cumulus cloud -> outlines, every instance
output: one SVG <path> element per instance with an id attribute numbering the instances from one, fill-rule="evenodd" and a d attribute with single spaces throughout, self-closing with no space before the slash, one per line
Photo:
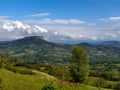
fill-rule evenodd
<path id="1" fill-rule="evenodd" d="M 75 26 L 71 25 L 72 26 L 65 25 L 67 26 L 63 25 L 64 26 L 60 25 L 57 25 L 59 26 L 55 25 L 51 26 L 52 25 L 44 25 L 41 27 L 37 25 L 22 23 L 24 22 L 9 20 L 0 20 L 0 40 L 12 40 L 22 38 L 28 36 L 44 36 L 46 40 L 50 41 L 51 42 L 67 43 L 69 42 L 74 43 L 78 43 L 84 41 L 89 41 L 93 40 L 91 41 L 104 40 L 120 40 L 120 29 L 117 27 L 120 25 L 117 25 L 114 29 L 112 26 L 111 31 L 108 27 L 108 29 L 103 28 L 105 29 L 96 29 L 84 28 L 79 26 Z M 48 19 L 49 23 L 50 22 L 52 21 Z"/>
<path id="2" fill-rule="evenodd" d="M 0 25 L 1 23 L 0 28 L 0 40 L 10 40 L 22 37 L 33 35 L 42 35 L 48 32 L 47 31 L 47 30 L 38 26 L 34 25 L 23 24 L 22 22 L 18 21 L 6 20 L 2 20 L 4 21 L 0 21 Z"/>
<path id="3" fill-rule="evenodd" d="M 49 16 L 51 14 L 49 13 L 40 13 L 36 14 L 28 15 L 28 17 L 38 17 L 45 16 Z"/>
<path id="4" fill-rule="evenodd" d="M 19 21 L 7 20 L 2 20 L 4 21 L 0 21 L 0 40 L 4 41 L 5 40 L 12 40 L 22 38 L 28 36 L 44 36 L 46 40 L 53 42 L 64 42 L 74 40 L 74 38 L 72 34 L 68 34 L 66 33 L 60 32 L 53 30 L 48 30 L 39 26 L 35 25 L 33 25 L 25 24 Z"/>
<path id="5" fill-rule="evenodd" d="M 28 20 L 24 21 L 27 23 L 38 24 L 85 24 L 87 22 L 77 19 L 56 19 L 52 20 L 54 19 L 44 18 L 46 19 L 36 20 Z"/>

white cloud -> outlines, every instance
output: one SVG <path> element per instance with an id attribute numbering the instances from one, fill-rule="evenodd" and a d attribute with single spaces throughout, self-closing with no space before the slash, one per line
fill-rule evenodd
<path id="1" fill-rule="evenodd" d="M 50 31 L 40 27 L 41 26 L 33 25 L 25 24 L 19 21 L 7 20 L 3 20 L 5 21 L 0 21 L 0 40 L 12 40 L 22 38 L 28 36 L 44 36 L 46 40 L 52 41 L 56 42 L 57 41 L 61 42 L 64 41 L 68 40 L 67 41 L 72 39 L 72 38 L 71 36 L 64 33 L 60 33 L 57 31 Z"/>
<path id="2" fill-rule="evenodd" d="M 91 38 L 90 36 L 90 39 L 95 40 L 97 40 L 97 37 L 96 36 L 92 36 Z"/>
<path id="3" fill-rule="evenodd" d="M 120 31 L 117 32 L 120 34 Z"/>
<path id="4" fill-rule="evenodd" d="M 106 21 L 108 19 L 104 18 L 101 18 L 97 20 L 101 21 Z"/>
<path id="5" fill-rule="evenodd" d="M 88 23 L 89 26 L 95 26 L 97 24 L 93 23 Z"/>
<path id="6" fill-rule="evenodd" d="M 120 21 L 120 17 L 110 17 L 106 18 L 102 18 L 98 19 L 100 21 L 106 22 L 115 21 Z"/>
<path id="7" fill-rule="evenodd" d="M 109 17 L 108 20 L 112 21 L 116 21 L 120 20 L 120 17 Z"/>
<path id="8" fill-rule="evenodd" d="M 24 21 L 24 22 L 32 24 L 53 24 L 53 21 L 51 19 L 47 18 L 40 20 L 30 20 Z"/>
<path id="9" fill-rule="evenodd" d="M 36 14 L 28 15 L 28 17 L 34 17 L 45 16 L 49 16 L 51 14 L 49 13 L 40 13 Z"/>
<path id="10" fill-rule="evenodd" d="M 97 20 L 99 21 L 104 22 L 108 22 L 111 21 L 107 18 L 101 18 L 99 19 Z"/>
<path id="11" fill-rule="evenodd" d="M 38 26 L 39 25 L 28 24 L 22 23 L 24 22 L 9 20 L 0 20 L 0 40 L 12 40 L 21 38 L 27 36 L 44 36 L 46 40 L 53 42 L 57 42 L 61 43 L 59 42 L 65 43 L 70 42 L 74 42 L 78 43 L 85 40 L 87 41 L 91 41 L 92 39 L 92 41 L 103 40 L 120 40 L 120 30 L 118 26 L 120 25 L 113 26 L 115 27 L 110 27 L 106 29 L 107 28 L 99 29 L 95 29 L 97 28 L 91 29 L 93 28 L 84 27 L 84 28 L 77 25 L 78 26 L 74 25 L 76 26 L 70 25 L 72 26 L 68 25 L 42 25 L 42 27 Z M 46 21 L 47 22 L 54 23 L 50 20 L 52 19 L 46 19 L 45 21 L 44 19 L 44 23 Z"/>
<path id="12" fill-rule="evenodd" d="M 53 25 L 48 26 L 44 25 L 45 26 L 41 26 L 49 30 L 54 30 L 55 31 L 56 30 L 62 32 L 66 32 L 74 34 L 78 33 L 77 34 L 82 32 L 83 33 L 85 34 L 87 32 L 84 32 L 88 30 L 88 29 L 77 26 L 62 26 L 60 25 L 61 26 L 57 25 L 53 26 L 55 25 L 51 26 Z"/>
<path id="13" fill-rule="evenodd" d="M 34 25 L 24 24 L 22 22 L 18 21 L 8 20 L 3 20 L 5 21 L 0 21 L 1 25 L 0 26 L 0 40 L 4 40 L 2 39 L 7 40 L 16 39 L 18 37 L 23 37 L 33 35 L 42 35 L 48 32 L 47 31 L 47 30 L 38 26 Z"/>
<path id="14" fill-rule="evenodd" d="M 4 19 L 11 18 L 11 16 L 0 16 L 0 19 Z"/>
<path id="15" fill-rule="evenodd" d="M 87 22 L 81 20 L 75 19 L 70 19 L 69 22 L 71 24 L 83 24 Z"/>
<path id="16" fill-rule="evenodd" d="M 60 19 L 53 20 L 53 23 L 60 24 L 68 24 L 70 22 L 67 20 L 61 19 Z"/>
<path id="17" fill-rule="evenodd" d="M 116 34 L 112 33 L 106 33 L 106 35 L 108 35 L 110 37 L 116 38 L 118 36 Z"/>
<path id="18" fill-rule="evenodd" d="M 77 19 L 54 19 L 44 18 L 46 19 L 36 20 L 28 20 L 24 21 L 27 23 L 38 24 L 75 24 L 73 25 L 78 24 L 85 24 L 87 22 Z"/>

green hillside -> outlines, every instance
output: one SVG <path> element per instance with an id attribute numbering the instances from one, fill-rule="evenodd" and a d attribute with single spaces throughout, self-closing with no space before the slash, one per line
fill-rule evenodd
<path id="1" fill-rule="evenodd" d="M 5 69 L 0 69 L 0 76 L 2 79 L 2 90 L 41 90 L 42 87 L 48 84 L 52 84 L 51 83 L 53 84 L 51 85 L 57 88 L 57 90 L 97 90 L 99 89 L 91 86 L 77 84 L 73 84 L 65 83 L 61 82 L 55 78 L 45 73 L 40 72 L 33 70 L 31 70 L 37 74 L 33 75 L 23 75 L 16 73 L 11 72 Z M 103 90 L 111 90 L 109 89 L 100 89 Z"/>
<path id="2" fill-rule="evenodd" d="M 71 55 L 71 49 L 73 46 L 80 45 L 84 46 L 87 50 L 89 54 L 90 61 L 102 62 L 111 61 L 116 61 L 114 62 L 120 61 L 120 49 L 119 42 L 117 45 L 116 42 L 107 43 L 109 42 L 104 43 L 96 44 L 97 45 L 93 44 L 83 43 L 74 45 L 60 44 L 52 43 L 47 41 L 42 38 L 44 37 L 36 36 L 32 36 L 30 37 L 26 37 L 22 39 L 17 40 L 8 42 L 0 42 L 0 52 L 4 53 L 8 58 L 15 58 L 21 60 L 37 61 L 46 63 L 61 64 L 69 64 L 69 58 Z"/>

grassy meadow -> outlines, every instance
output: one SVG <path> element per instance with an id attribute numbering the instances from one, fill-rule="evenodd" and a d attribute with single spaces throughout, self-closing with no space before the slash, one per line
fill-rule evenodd
<path id="1" fill-rule="evenodd" d="M 98 88 L 94 87 L 81 84 L 74 84 L 66 82 L 62 82 L 54 77 L 42 72 L 37 71 L 33 70 L 31 71 L 35 72 L 35 75 L 24 75 L 12 72 L 5 69 L 0 69 L 0 76 L 2 79 L 2 86 L 1 90 L 41 90 L 42 87 L 46 85 L 52 84 L 52 86 L 53 86 L 58 90 L 98 90 Z M 100 89 L 103 90 L 113 90 L 111 89 Z"/>

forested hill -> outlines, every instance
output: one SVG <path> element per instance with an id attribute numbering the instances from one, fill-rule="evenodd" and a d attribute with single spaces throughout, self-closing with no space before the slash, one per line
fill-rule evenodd
<path id="1" fill-rule="evenodd" d="M 71 55 L 71 50 L 74 45 L 60 44 L 52 43 L 45 40 L 44 39 L 42 36 L 32 36 L 30 37 L 26 37 L 22 39 L 6 42 L 0 42 L 0 52 L 4 53 L 7 57 L 11 58 L 15 58 L 21 60 L 38 61 L 48 63 L 66 64 L 70 63 L 69 62 L 69 59 Z M 80 45 L 84 46 L 87 50 L 89 54 L 90 60 L 93 61 L 119 61 L 120 59 L 120 42 L 115 41 L 115 42 L 112 41 L 111 43 L 110 41 L 108 42 L 101 43 L 95 44 L 83 43 L 77 44 L 75 45 Z"/>

